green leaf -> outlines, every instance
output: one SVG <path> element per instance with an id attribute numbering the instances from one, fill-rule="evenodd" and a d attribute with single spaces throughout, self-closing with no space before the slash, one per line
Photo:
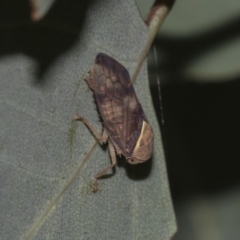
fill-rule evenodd
<path id="1" fill-rule="evenodd" d="M 40 24 L 34 25 L 28 23 L 2 29 L 2 52 L 0 61 L 1 87 L 0 151 L 1 155 L 0 168 L 0 239 L 155 239 L 169 239 L 176 230 L 175 220 L 169 190 L 164 155 L 159 128 L 151 99 L 148 83 L 147 64 L 140 59 L 148 49 L 152 38 L 150 31 L 141 18 L 134 1 L 105 0 L 92 2 L 83 6 L 77 4 L 64 13 L 69 14 L 65 19 L 61 18 L 63 9 L 55 12 L 55 18 L 46 18 Z M 136 166 L 122 165 L 116 166 L 112 176 L 99 180 L 99 190 L 95 194 L 91 192 L 93 176 L 111 163 L 106 147 L 101 147 L 83 123 L 72 121 L 75 111 L 85 116 L 100 132 L 102 128 L 93 98 L 92 93 L 83 79 L 92 65 L 98 52 L 104 52 L 116 59 L 128 69 L 131 76 L 136 76 L 134 87 L 147 117 L 154 130 L 155 138 L 153 158 L 148 163 Z"/>

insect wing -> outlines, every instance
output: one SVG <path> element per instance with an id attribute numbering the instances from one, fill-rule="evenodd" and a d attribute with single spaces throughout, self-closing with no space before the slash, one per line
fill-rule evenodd
<path id="1" fill-rule="evenodd" d="M 95 64 L 93 69 L 94 75 L 95 87 L 94 92 L 97 104 L 106 128 L 115 145 L 116 145 L 122 150 L 123 154 L 127 157 L 131 156 L 132 152 L 140 134 L 143 120 L 148 122 L 136 95 L 130 79 L 128 71 L 119 63 L 117 61 L 105 54 L 101 53 L 96 56 Z"/>

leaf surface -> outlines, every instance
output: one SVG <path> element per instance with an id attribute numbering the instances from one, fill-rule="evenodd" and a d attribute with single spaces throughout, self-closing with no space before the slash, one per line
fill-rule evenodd
<path id="1" fill-rule="evenodd" d="M 2 30 L 4 51 L 2 50 L 0 59 L 1 87 L 0 151 L 1 155 L 0 168 L 0 239 L 150 239 L 169 239 L 176 230 L 175 220 L 169 190 L 164 155 L 159 128 L 152 103 L 148 83 L 147 64 L 139 65 L 139 58 L 149 42 L 149 30 L 142 20 L 134 1 L 105 0 L 92 2 L 81 10 L 80 5 L 76 5 L 71 21 L 66 24 L 59 16 L 58 21 L 45 19 L 41 24 L 34 26 L 27 24 Z M 93 98 L 92 93 L 83 79 L 92 65 L 98 52 L 104 52 L 113 57 L 127 68 L 131 77 L 140 68 L 133 86 L 155 134 L 154 152 L 151 160 L 144 164 L 132 166 L 123 164 L 116 167 L 112 176 L 99 180 L 99 192 L 91 193 L 93 176 L 111 163 L 106 147 L 101 147 L 83 123 L 72 121 L 74 113 L 77 112 L 84 116 L 101 132 L 102 128 Z"/>

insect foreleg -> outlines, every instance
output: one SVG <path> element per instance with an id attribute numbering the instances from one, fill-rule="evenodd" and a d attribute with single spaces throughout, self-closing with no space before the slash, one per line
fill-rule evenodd
<path id="1" fill-rule="evenodd" d="M 117 160 L 116 161 L 116 156 L 115 152 L 114 147 L 110 139 L 108 141 L 108 146 L 111 159 L 112 163 L 112 164 L 97 174 L 95 176 L 94 187 L 92 191 L 95 192 L 97 191 L 98 187 L 97 180 L 103 176 L 107 174 L 107 172 L 113 168 L 116 164 Z"/>
<path id="2" fill-rule="evenodd" d="M 104 129 L 102 134 L 98 133 L 98 132 L 91 124 L 87 119 L 81 116 L 76 113 L 74 117 L 74 120 L 79 121 L 83 121 L 85 125 L 89 128 L 98 140 L 103 143 L 106 143 L 108 138 L 108 135 L 105 129 Z"/>

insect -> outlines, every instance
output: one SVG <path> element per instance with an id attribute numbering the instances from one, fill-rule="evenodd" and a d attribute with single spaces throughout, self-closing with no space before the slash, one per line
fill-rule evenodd
<path id="1" fill-rule="evenodd" d="M 95 176 L 93 192 L 96 192 L 98 188 L 97 180 L 107 173 L 111 169 L 116 165 L 116 155 L 124 155 L 128 163 L 133 164 L 138 164 L 146 161 L 152 156 L 154 138 L 152 129 L 144 113 L 141 105 L 136 95 L 130 79 L 129 74 L 125 67 L 111 57 L 103 53 L 100 53 L 96 56 L 93 68 L 89 72 L 89 76 L 85 78 L 89 88 L 93 91 L 97 106 L 103 121 L 103 133 L 100 135 L 87 119 L 75 113 L 74 120 L 83 121 L 86 125 L 100 142 L 104 143 L 108 142 L 109 151 L 112 164 L 100 172 Z"/>

